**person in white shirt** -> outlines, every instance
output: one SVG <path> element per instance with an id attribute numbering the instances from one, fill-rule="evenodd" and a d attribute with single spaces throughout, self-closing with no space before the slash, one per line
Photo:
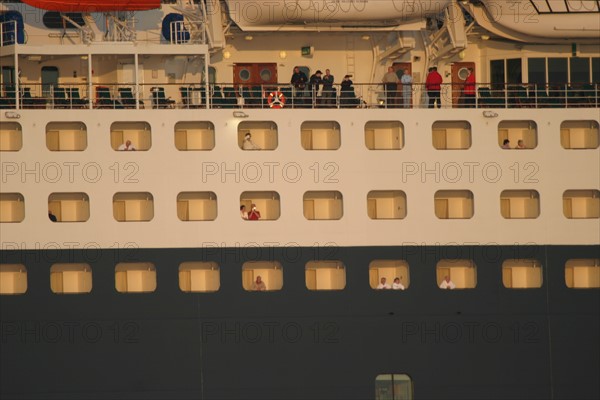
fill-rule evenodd
<path id="1" fill-rule="evenodd" d="M 245 150 L 261 150 L 261 148 L 252 141 L 250 132 L 249 134 L 248 132 L 245 136 L 242 146 L 242 149 Z"/>
<path id="2" fill-rule="evenodd" d="M 245 205 L 241 205 L 240 208 L 240 214 L 242 219 L 247 220 L 248 220 L 248 213 L 247 213 Z"/>
<path id="3" fill-rule="evenodd" d="M 380 283 L 377 287 L 377 289 L 390 289 L 390 287 L 386 282 L 386 278 L 384 277 L 382 277 L 380 281 Z"/>
<path id="4" fill-rule="evenodd" d="M 127 140 L 126 142 L 122 144 L 118 147 L 118 151 L 135 151 L 136 149 L 132 144 L 130 140 Z"/>
<path id="5" fill-rule="evenodd" d="M 447 274 L 439 287 L 442 289 L 455 289 L 456 287 L 456 285 L 451 281 L 449 276 Z"/>
<path id="6" fill-rule="evenodd" d="M 392 287 L 392 289 L 397 290 L 405 290 L 405 289 L 404 285 L 400 282 L 400 278 L 396 277 L 393 282 Z"/>

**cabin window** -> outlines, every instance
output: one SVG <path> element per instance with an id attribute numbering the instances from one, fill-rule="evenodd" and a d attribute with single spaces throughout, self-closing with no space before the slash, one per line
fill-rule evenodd
<path id="1" fill-rule="evenodd" d="M 343 195 L 338 191 L 309 191 L 304 194 L 303 199 L 303 209 L 304 217 L 309 220 L 338 220 L 342 218 L 343 214 Z"/>
<path id="2" fill-rule="evenodd" d="M 84 151 L 87 147 L 87 129 L 85 124 L 81 122 L 53 122 L 46 125 L 46 145 L 49 151 Z"/>
<path id="3" fill-rule="evenodd" d="M 139 262 L 137 263 L 118 263 L 115 268 L 115 288 L 120 293 L 145 293 L 154 292 L 157 286 L 156 271 L 154 264 L 147 262 Z"/>
<path id="4" fill-rule="evenodd" d="M 471 148 L 471 126 L 469 122 L 463 121 L 438 121 L 433 124 L 432 133 L 432 139 L 434 148 L 440 150 L 463 150 Z"/>
<path id="5" fill-rule="evenodd" d="M 151 193 L 147 192 L 118 192 L 113 197 L 113 216 L 116 221 L 123 222 L 143 222 L 150 221 L 154 218 L 153 201 L 153 197 Z"/>
<path id="6" fill-rule="evenodd" d="M 180 192 L 177 197 L 177 212 L 178 218 L 182 221 L 212 221 L 216 219 L 218 214 L 217 209 L 217 195 L 213 192 Z"/>
<path id="7" fill-rule="evenodd" d="M 412 380 L 407 374 L 384 374 L 376 376 L 375 387 L 375 400 L 413 400 L 413 385 Z"/>
<path id="8" fill-rule="evenodd" d="M 509 141 L 508 147 L 512 149 L 533 149 L 537 147 L 537 124 L 533 121 L 502 121 L 498 126 L 498 144 L 502 149 L 506 139 Z"/>
<path id="9" fill-rule="evenodd" d="M 23 221 L 25 217 L 25 209 L 24 198 L 22 194 L 18 193 L 0 193 L 0 223 L 18 223 Z"/>
<path id="10" fill-rule="evenodd" d="M 405 192 L 398 190 L 390 190 L 386 191 L 370 191 L 367 195 L 367 213 L 370 219 L 404 219 L 407 214 L 407 209 L 406 205 L 407 201 Z"/>
<path id="11" fill-rule="evenodd" d="M 276 261 L 251 261 L 243 264 L 242 269 L 242 286 L 247 291 L 277 291 L 282 289 L 283 285 L 283 272 L 282 265 Z"/>
<path id="12" fill-rule="evenodd" d="M 473 217 L 474 213 L 474 203 L 473 192 L 466 190 L 442 190 L 436 192 L 434 198 L 435 214 L 438 219 L 469 219 Z"/>
<path id="13" fill-rule="evenodd" d="M 592 83 L 596 84 L 600 83 L 600 57 L 595 57 L 591 59 L 592 67 Z"/>
<path id="14" fill-rule="evenodd" d="M 599 126 L 598 122 L 591 120 L 586 121 L 565 121 L 561 124 L 560 133 L 561 144 L 564 149 L 596 149 L 599 145 Z"/>
<path id="15" fill-rule="evenodd" d="M 79 193 L 52 193 L 48 199 L 48 209 L 55 217 L 56 221 L 52 222 L 84 222 L 88 220 L 90 216 L 89 198 L 87 194 L 81 192 Z"/>
<path id="16" fill-rule="evenodd" d="M 475 264 L 472 260 L 460 259 L 445 259 L 438 262 L 436 266 L 436 274 L 437 284 L 440 289 L 472 289 L 476 287 L 477 283 L 477 268 Z"/>
<path id="17" fill-rule="evenodd" d="M 43 16 L 43 23 L 46 28 L 51 29 L 76 29 L 78 28 L 67 19 L 63 19 L 62 14 L 56 11 L 46 11 Z M 64 13 L 64 15 L 74 22 L 80 26 L 85 26 L 86 24 L 83 18 L 81 13 Z"/>
<path id="18" fill-rule="evenodd" d="M 590 58 L 584 58 L 574 57 L 569 59 L 570 66 L 569 70 L 570 74 L 569 82 L 572 84 L 581 83 L 590 83 Z"/>
<path id="19" fill-rule="evenodd" d="M 365 124 L 364 134 L 365 132 L 365 145 L 370 150 L 399 150 L 403 148 L 404 144 L 404 127 L 402 123 L 398 121 L 370 121 Z"/>
<path id="20" fill-rule="evenodd" d="M 332 121 L 308 121 L 301 124 L 301 145 L 306 150 L 336 150 L 340 148 L 341 142 L 340 126 L 338 122 Z"/>
<path id="21" fill-rule="evenodd" d="M 22 146 L 22 129 L 20 124 L 12 122 L 3 122 L 0 125 L 0 151 L 17 151 L 21 150 Z"/>
<path id="22" fill-rule="evenodd" d="M 369 283 L 371 288 L 377 290 L 383 289 L 402 290 L 408 289 L 410 283 L 409 264 L 404 260 L 374 260 L 369 265 Z"/>
<path id="23" fill-rule="evenodd" d="M 240 123 L 238 127 L 238 144 L 241 149 L 246 150 L 275 150 L 278 146 L 278 129 L 276 124 L 271 121 L 246 121 Z"/>
<path id="24" fill-rule="evenodd" d="M 118 151 L 132 150 L 143 151 L 148 151 L 151 147 L 151 126 L 146 122 L 116 122 L 111 125 L 111 146 L 113 150 Z"/>
<path id="25" fill-rule="evenodd" d="M 50 269 L 50 283 L 52 292 L 58 294 L 73 294 L 90 293 L 92 289 L 92 272 L 89 264 L 81 263 L 66 263 L 62 264 L 53 264 Z"/>
<path id="26" fill-rule="evenodd" d="M 577 289 L 581 289 L 600 288 L 600 259 L 569 259 L 565 265 L 565 283 L 568 288 Z"/>
<path id="27" fill-rule="evenodd" d="M 306 66 L 296 66 L 293 68 L 299 68 L 300 72 L 302 72 L 307 76 L 305 77 L 310 77 L 311 75 L 310 71 L 310 67 Z"/>
<path id="28" fill-rule="evenodd" d="M 506 190 L 501 193 L 500 197 L 501 215 L 507 219 L 534 219 L 539 217 L 540 213 L 540 200 L 539 193 L 534 190 Z"/>
<path id="29" fill-rule="evenodd" d="M 240 215 L 242 219 L 253 221 L 266 221 L 279 219 L 280 215 L 280 197 L 278 193 L 273 191 L 250 191 L 244 192 L 240 195 Z"/>
<path id="30" fill-rule="evenodd" d="M 600 190 L 568 190 L 563 193 L 563 212 L 566 218 L 573 219 L 587 219 L 600 218 Z"/>
<path id="31" fill-rule="evenodd" d="M 548 82 L 559 87 L 563 89 L 568 81 L 568 58 L 548 58 Z"/>
<path id="32" fill-rule="evenodd" d="M 343 290 L 346 285 L 346 278 L 345 265 L 340 261 L 309 261 L 305 266 L 305 280 L 307 289 L 312 291 L 329 290 Z"/>
<path id="33" fill-rule="evenodd" d="M 215 129 L 213 123 L 209 122 L 193 122 L 180 122 L 175 125 L 175 147 L 181 151 L 209 151 L 214 149 L 215 145 Z"/>
<path id="34" fill-rule="evenodd" d="M 528 58 L 528 80 L 529 84 L 533 84 L 537 85 L 537 89 L 545 91 L 546 89 L 546 58 Z"/>
<path id="35" fill-rule="evenodd" d="M 27 271 L 24 265 L 20 264 L 0 264 L 0 295 L 13 295 L 24 294 L 27 290 Z"/>
<path id="36" fill-rule="evenodd" d="M 506 62 L 507 79 L 506 83 L 511 84 L 520 84 L 523 82 L 522 75 L 522 60 L 519 58 L 515 59 L 507 59 Z"/>
<path id="37" fill-rule="evenodd" d="M 211 66 L 209 66 L 208 69 L 208 83 L 211 84 L 215 84 L 216 82 L 216 68 Z M 202 75 L 203 77 L 202 82 L 206 82 L 206 80 L 204 74 L 204 69 L 202 69 Z"/>
<path id="38" fill-rule="evenodd" d="M 219 265 L 215 262 L 184 262 L 179 265 L 179 287 L 182 292 L 205 293 L 215 292 L 219 290 L 220 286 L 220 270 Z"/>
<path id="39" fill-rule="evenodd" d="M 490 60 L 490 74 L 493 93 L 501 92 L 504 91 L 506 84 L 520 84 L 523 82 L 522 75 L 522 61 L 519 57 L 515 59 Z"/>
<path id="40" fill-rule="evenodd" d="M 541 288 L 543 279 L 542 266 L 538 260 L 528 259 L 510 259 L 504 261 L 502 265 L 502 281 L 505 288 L 514 289 Z"/>

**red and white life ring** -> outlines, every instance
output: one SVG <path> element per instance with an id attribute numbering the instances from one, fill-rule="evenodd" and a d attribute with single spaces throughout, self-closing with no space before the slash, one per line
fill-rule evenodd
<path id="1" fill-rule="evenodd" d="M 286 99 L 282 92 L 276 91 L 272 91 L 268 96 L 267 101 L 269 105 L 270 108 L 277 108 L 279 109 L 284 107 Z"/>

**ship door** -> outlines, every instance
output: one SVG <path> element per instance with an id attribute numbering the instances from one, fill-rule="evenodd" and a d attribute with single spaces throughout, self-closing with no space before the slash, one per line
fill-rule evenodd
<path id="1" fill-rule="evenodd" d="M 58 68 L 54 66 L 46 66 L 41 69 L 42 92 L 43 96 L 47 97 L 51 96 L 52 90 L 53 88 L 58 86 L 58 82 L 59 74 Z"/>
<path id="2" fill-rule="evenodd" d="M 400 80 L 406 68 L 408 71 L 409 75 L 413 76 L 413 82 L 416 82 L 417 80 L 412 73 L 412 63 L 408 62 L 396 62 L 398 63 L 393 63 L 392 67 L 393 67 L 399 80 Z M 397 96 L 396 98 L 398 106 L 403 106 L 403 86 L 398 84 Z M 411 91 L 410 107 L 412 107 L 413 99 L 413 95 Z"/>
<path id="3" fill-rule="evenodd" d="M 234 73 L 233 81 L 236 87 L 242 86 L 249 87 L 267 85 L 277 85 L 278 80 L 277 71 L 277 63 L 238 63 L 234 65 L 233 71 Z"/>
<path id="4" fill-rule="evenodd" d="M 475 75 L 475 63 L 471 62 L 458 62 L 452 64 L 451 76 L 452 78 L 452 103 L 455 108 L 460 104 L 461 100 L 462 92 L 464 86 L 464 82 L 468 74 L 468 68 L 472 68 Z"/>

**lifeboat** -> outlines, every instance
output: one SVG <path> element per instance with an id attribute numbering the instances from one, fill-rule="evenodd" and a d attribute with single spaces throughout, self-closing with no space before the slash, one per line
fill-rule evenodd
<path id="1" fill-rule="evenodd" d="M 531 2 L 527 0 L 515 0 L 508 2 L 504 0 L 483 0 L 479 2 L 471 2 L 465 5 L 471 14 L 480 26 L 492 33 L 508 39 L 529 43 L 552 43 L 575 40 L 580 43 L 598 43 L 600 32 L 600 3 L 591 1 L 537 2 Z"/>
<path id="2" fill-rule="evenodd" d="M 347 0 L 343 1 L 321 0 L 289 0 L 265 1 L 227 0 L 228 8 L 231 19 L 243 30 L 267 30 L 276 28 L 278 30 L 302 30 L 313 27 L 325 28 L 332 27 L 356 28 L 361 27 L 392 27 L 407 24 L 440 14 L 444 9 L 452 4 L 452 0 Z"/>
<path id="3" fill-rule="evenodd" d="M 67 12 L 102 12 L 125 11 L 141 11 L 155 9 L 160 7 L 160 0 L 23 0 L 23 2 L 33 7 L 50 11 Z"/>

